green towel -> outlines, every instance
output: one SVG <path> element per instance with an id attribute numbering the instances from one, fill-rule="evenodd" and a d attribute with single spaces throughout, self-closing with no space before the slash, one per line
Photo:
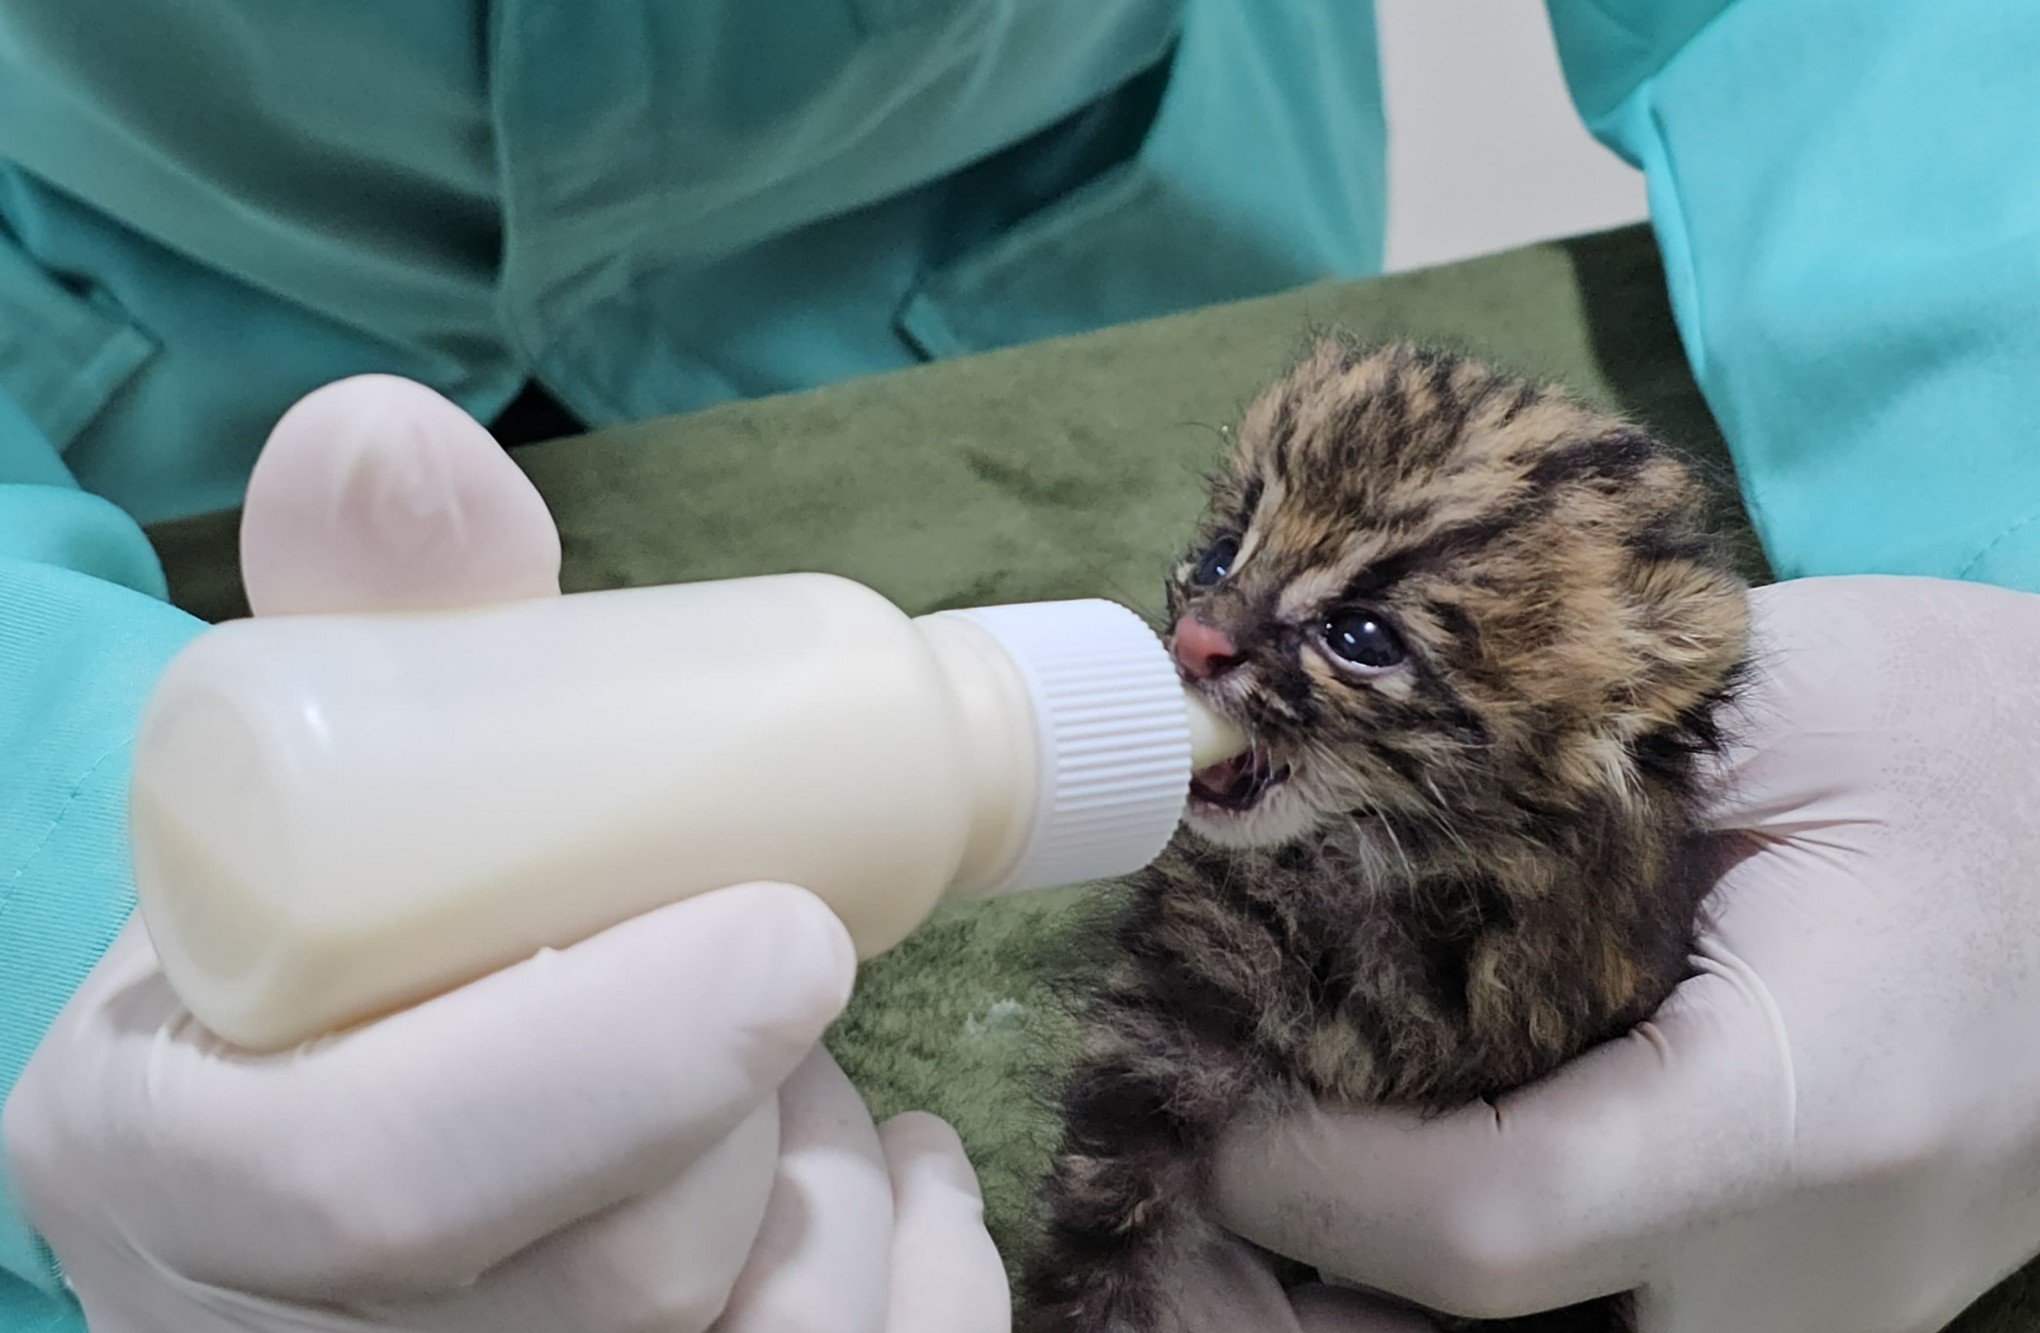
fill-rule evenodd
<path id="1" fill-rule="evenodd" d="M 1223 424 L 1319 329 L 1339 328 L 1365 338 L 1412 338 L 1466 349 L 1627 411 L 1691 454 L 1723 487 L 1722 519 L 1754 580 L 1765 568 L 1737 503 L 1727 454 L 1679 350 L 1650 233 L 1633 227 L 1412 274 L 1335 284 L 527 448 L 516 454 L 552 506 L 563 535 L 568 590 L 809 569 L 840 573 L 877 587 L 911 612 L 998 601 L 1104 594 L 1156 611 L 1163 575 L 1187 540 Z M 936 1111 L 957 1125 L 984 1180 L 991 1228 L 1010 1258 L 1030 1236 L 1031 1195 L 1056 1138 L 1047 1086 L 1068 1045 L 1060 986 L 1067 934 L 1102 890 L 1077 890 L 985 904 L 940 916 L 894 953 L 870 965 L 830 1044 L 880 1116 L 913 1107 Z M 210 619 L 245 614 L 234 561 L 234 516 L 226 513 L 153 527 L 178 603 Z M 1957 1325 L 1967 1333 L 2040 1331 L 2040 1270 L 1998 1291 Z"/>

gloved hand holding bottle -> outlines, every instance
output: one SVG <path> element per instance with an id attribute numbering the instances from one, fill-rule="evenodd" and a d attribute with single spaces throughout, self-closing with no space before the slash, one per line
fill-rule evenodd
<path id="1" fill-rule="evenodd" d="M 984 1227 L 974 1178 L 951 1131 L 929 1116 L 906 1116 L 875 1129 L 855 1092 L 816 1043 L 847 998 L 856 966 L 848 934 L 832 911 L 802 889 L 762 884 L 725 889 L 662 908 L 339 1036 L 263 1056 L 226 1046 L 193 1021 L 169 990 L 139 922 L 131 924 L 64 1010 L 14 1089 L 0 1133 L 11 1178 L 99 1333 L 266 1331 L 640 1330 L 895 1333 L 1003 1333 L 1011 1321 L 1004 1274 Z M 243 563 L 257 613 L 463 606 L 557 592 L 558 538 L 534 492 L 478 426 L 429 395 L 383 380 L 382 394 L 314 395 L 280 434 L 250 488 Z"/>

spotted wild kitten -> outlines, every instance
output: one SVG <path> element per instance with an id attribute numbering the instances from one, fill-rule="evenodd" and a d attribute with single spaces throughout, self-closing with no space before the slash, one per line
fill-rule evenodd
<path id="1" fill-rule="evenodd" d="M 1720 743 L 1714 714 L 1739 680 L 1746 651 L 1745 589 L 1704 531 L 1703 489 L 1682 464 L 1636 426 L 1467 359 L 1399 344 L 1374 352 L 1327 340 L 1248 408 L 1212 493 L 1205 536 L 1167 590 L 1174 651 L 1187 681 L 1256 738 L 1250 755 L 1199 773 L 1187 825 L 1163 859 L 1137 879 L 1113 937 L 1112 967 L 1087 1016 L 1087 1042 L 1064 1095 L 1065 1140 L 1046 1192 L 1048 1233 L 1028 1272 L 1034 1328 L 1069 1333 L 1171 1333 L 1200 1326 L 1172 1304 L 1171 1266 L 1212 1233 L 1201 1211 L 1207 1152 L 1228 1122 L 1302 1096 L 1440 1109 L 1526 1083 L 1646 1016 L 1683 976 L 1710 867 L 1696 822 L 1699 759 Z M 1534 1327 L 1620 1328 L 1624 1314 L 1606 1301 Z"/>

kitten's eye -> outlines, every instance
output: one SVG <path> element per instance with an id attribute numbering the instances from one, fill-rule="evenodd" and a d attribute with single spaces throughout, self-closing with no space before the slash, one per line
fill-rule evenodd
<path id="1" fill-rule="evenodd" d="M 1190 575 L 1192 586 L 1207 587 L 1214 585 L 1229 575 L 1240 551 L 1240 539 L 1229 536 L 1220 539 L 1203 555 Z"/>
<path id="2" fill-rule="evenodd" d="M 1407 659 L 1407 650 L 1399 635 L 1383 617 L 1372 611 L 1359 610 L 1332 614 L 1320 629 L 1325 645 L 1335 656 L 1352 665 L 1371 670 L 1384 670 L 1400 664 Z"/>

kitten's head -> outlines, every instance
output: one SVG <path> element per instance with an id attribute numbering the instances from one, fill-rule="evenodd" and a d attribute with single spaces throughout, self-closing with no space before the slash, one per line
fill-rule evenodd
<path id="1" fill-rule="evenodd" d="M 1614 798 L 1640 807 L 1648 793 L 1687 790 L 1693 753 L 1712 742 L 1711 714 L 1746 652 L 1745 589 L 1704 535 L 1704 492 L 1682 463 L 1630 424 L 1461 357 L 1399 345 L 1371 352 L 1328 339 L 1248 408 L 1212 494 L 1204 532 L 1168 588 L 1172 644 L 1186 681 L 1256 737 L 1253 754 L 1199 774 L 1189 824 L 1206 838 L 1233 846 L 1286 842 L 1357 815 L 1388 817 L 1393 827 L 1437 829 L 1447 840 L 1513 830 Z"/>

